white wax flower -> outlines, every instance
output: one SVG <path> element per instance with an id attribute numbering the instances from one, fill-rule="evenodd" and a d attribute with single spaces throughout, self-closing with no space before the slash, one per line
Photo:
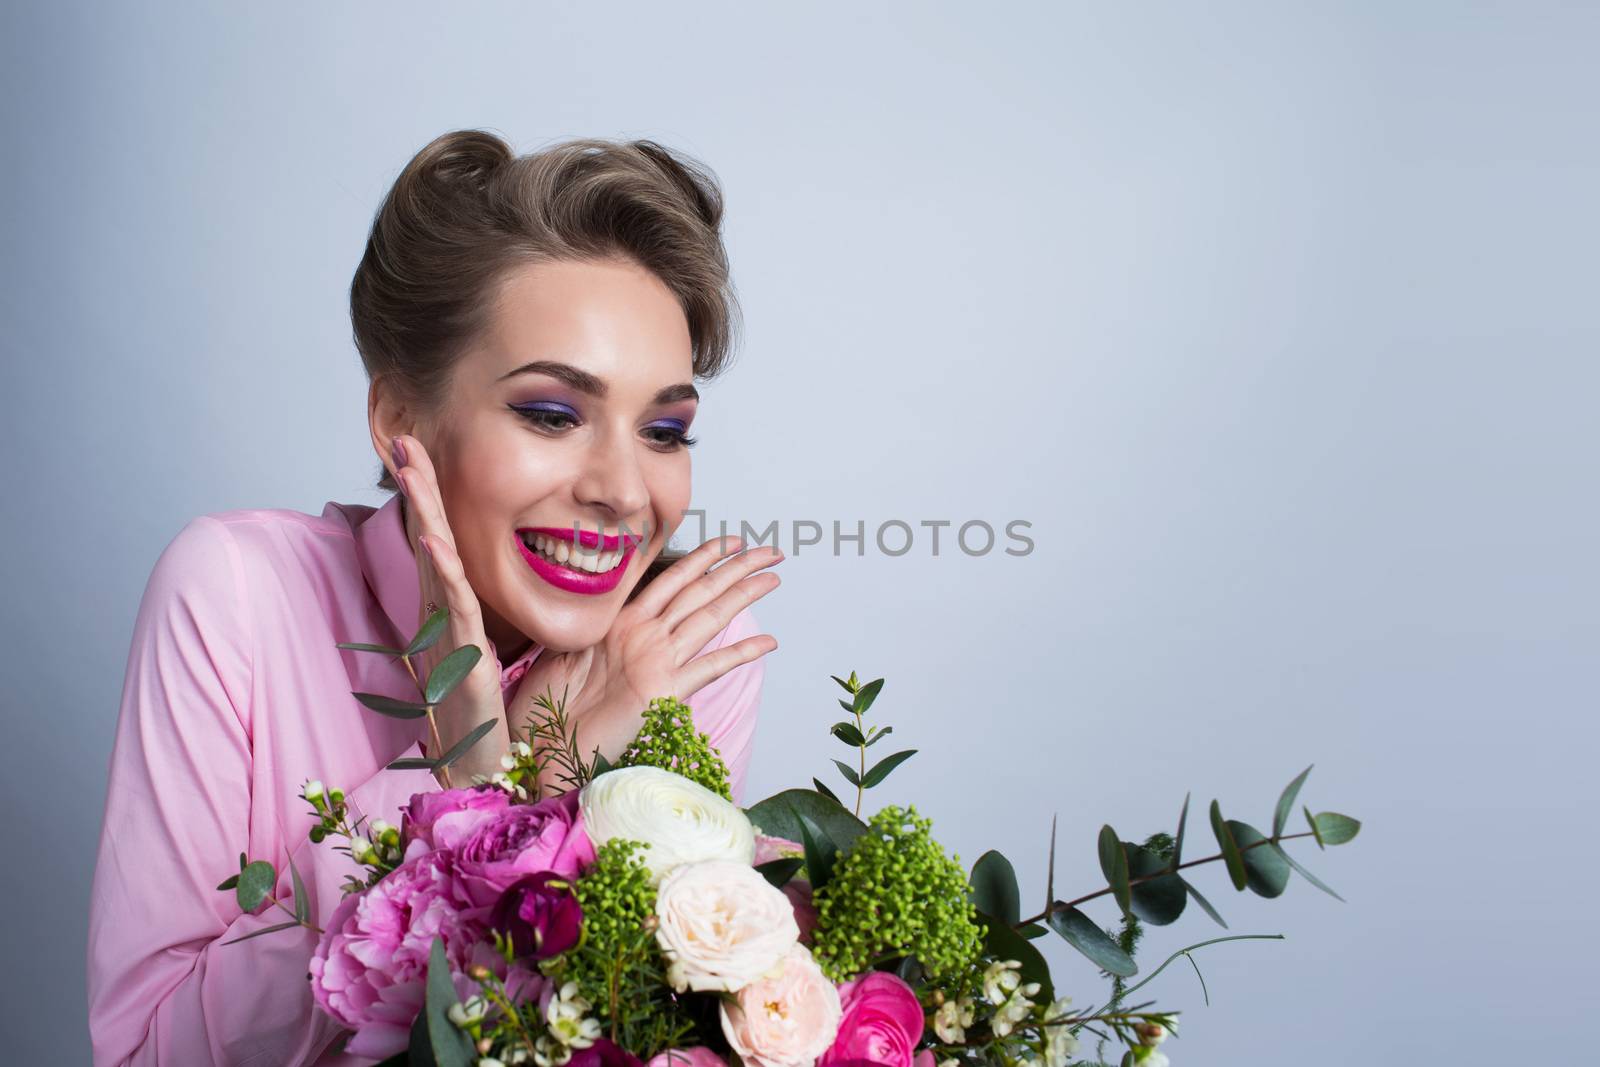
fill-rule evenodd
<path id="1" fill-rule="evenodd" d="M 591 781 L 579 795 L 583 826 L 597 848 L 612 838 L 638 841 L 648 846 L 638 856 L 649 870 L 654 884 L 680 864 L 721 859 L 750 866 L 755 854 L 754 829 L 741 809 L 703 786 L 673 772 L 647 765 L 610 770 Z"/>

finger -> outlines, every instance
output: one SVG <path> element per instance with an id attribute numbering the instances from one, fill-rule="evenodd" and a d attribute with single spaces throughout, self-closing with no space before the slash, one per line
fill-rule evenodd
<path id="1" fill-rule="evenodd" d="M 628 607 L 634 608 L 634 613 L 645 618 L 654 618 L 662 612 L 683 587 L 704 573 L 718 560 L 739 550 L 743 543 L 741 539 L 731 536 L 709 540 L 677 561 L 650 582 Z"/>
<path id="2" fill-rule="evenodd" d="M 729 624 L 747 606 L 778 587 L 782 580 L 776 572 L 764 571 L 741 580 L 725 592 L 691 614 L 672 632 L 671 639 L 680 659 L 692 655 Z"/>
<path id="3" fill-rule="evenodd" d="M 455 542 L 445 514 L 434 468 L 422 443 L 410 435 L 402 435 L 401 440 L 406 451 L 407 465 L 396 473 L 397 480 L 402 480 L 408 503 L 417 516 L 420 534 L 430 534 L 454 547 Z"/>
<path id="4" fill-rule="evenodd" d="M 669 632 L 675 629 L 686 617 L 721 595 L 735 583 L 760 569 L 772 566 L 784 559 L 782 552 L 774 546 L 766 546 L 738 553 L 684 587 L 659 616 Z"/>
<path id="5" fill-rule="evenodd" d="M 489 651 L 483 628 L 480 605 L 466 577 L 463 564 L 452 546 L 429 534 L 425 543 L 424 553 L 431 557 L 431 566 L 438 580 L 449 614 L 449 627 L 455 648 L 467 644 L 476 644 L 487 655 Z"/>
<path id="6" fill-rule="evenodd" d="M 778 646 L 777 639 L 768 634 L 759 634 L 701 655 L 684 665 L 680 674 L 681 690 L 687 698 L 711 682 L 725 675 L 737 667 L 757 659 L 775 650 Z"/>

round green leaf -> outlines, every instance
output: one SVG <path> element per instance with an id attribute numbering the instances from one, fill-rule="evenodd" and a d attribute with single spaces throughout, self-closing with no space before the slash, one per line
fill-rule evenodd
<path id="1" fill-rule="evenodd" d="M 841 851 L 845 851 L 867 829 L 864 824 L 836 800 L 813 790 L 789 789 L 766 799 L 747 809 L 746 814 L 763 834 L 784 838 L 797 844 L 803 844 L 798 814 L 803 814 L 819 827 L 822 831 Z"/>
<path id="2" fill-rule="evenodd" d="M 1131 914 L 1130 906 L 1129 867 L 1127 855 L 1115 830 L 1108 824 L 1103 826 L 1098 839 L 1099 860 L 1104 875 L 1118 905 L 1125 914 Z"/>
<path id="3" fill-rule="evenodd" d="M 1177 920 L 1185 909 L 1188 893 L 1183 879 L 1168 870 L 1168 863 L 1153 853 L 1133 843 L 1123 842 L 1131 881 L 1131 910 L 1136 917 L 1153 925 L 1167 925 Z"/>
<path id="4" fill-rule="evenodd" d="M 239 874 L 235 889 L 237 902 L 242 910 L 247 913 L 254 911 L 271 893 L 276 881 L 276 873 L 272 864 L 264 860 L 257 860 L 246 865 Z"/>
<path id="5" fill-rule="evenodd" d="M 1358 834 L 1361 824 L 1358 820 L 1341 814 L 1330 812 L 1316 814 L 1314 825 L 1319 841 L 1328 846 L 1343 844 L 1353 840 Z"/>
<path id="6" fill-rule="evenodd" d="M 1241 850 L 1247 874 L 1247 885 L 1254 892 L 1263 897 L 1272 898 L 1282 895 L 1291 874 L 1291 868 L 1281 853 L 1258 843 L 1267 840 L 1265 836 L 1248 824 L 1234 820 L 1227 820 L 1227 826 Z"/>
<path id="7" fill-rule="evenodd" d="M 1229 829 L 1228 821 L 1223 819 L 1218 801 L 1213 800 L 1210 809 L 1210 819 L 1214 834 L 1218 842 L 1231 880 L 1236 890 L 1243 891 L 1248 883 L 1248 876 L 1238 844 Z"/>
<path id="8" fill-rule="evenodd" d="M 1053 909 L 1047 919 L 1049 927 L 1099 967 L 1111 974 L 1126 978 L 1138 973 L 1137 965 L 1127 953 L 1084 913 L 1074 907 Z"/>
<path id="9" fill-rule="evenodd" d="M 1010 926 L 1015 926 L 1020 920 L 1020 895 L 1013 864 L 998 851 L 990 850 L 979 857 L 973 868 L 970 880 L 972 901 L 979 911 L 991 915 Z"/>

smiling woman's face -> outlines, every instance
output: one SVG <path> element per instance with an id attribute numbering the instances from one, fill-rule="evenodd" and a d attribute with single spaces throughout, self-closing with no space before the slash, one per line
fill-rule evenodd
<path id="1" fill-rule="evenodd" d="M 487 331 L 455 366 L 446 402 L 435 419 L 413 430 L 433 459 L 449 524 L 469 582 L 481 602 L 486 633 L 506 662 L 531 639 L 554 651 L 574 651 L 600 642 L 650 562 L 657 557 L 689 505 L 692 473 L 686 437 L 699 400 L 692 383 L 692 345 L 685 316 L 675 297 L 655 275 L 629 261 L 550 262 L 518 268 L 504 283 Z M 583 552 L 573 540 L 574 527 L 602 537 L 598 547 Z M 562 559 L 591 565 L 594 572 L 573 570 Z M 622 556 L 603 550 L 608 543 L 625 550 Z"/>

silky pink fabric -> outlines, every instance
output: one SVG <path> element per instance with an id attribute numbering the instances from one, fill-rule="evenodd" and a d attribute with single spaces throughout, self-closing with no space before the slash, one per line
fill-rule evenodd
<path id="1" fill-rule="evenodd" d="M 341 1029 L 315 1011 L 307 974 L 317 935 L 306 929 L 278 931 L 235 944 L 222 943 L 292 917 L 272 904 L 247 916 L 218 884 L 237 871 L 239 854 L 272 861 L 280 872 L 275 896 L 292 911 L 291 855 L 311 897 L 311 921 L 322 927 L 340 901 L 343 878 L 359 870 L 333 840 L 310 844 L 311 809 L 297 795 L 307 778 L 343 788 L 355 812 L 400 825 L 400 808 L 414 792 L 441 788 L 428 770 L 385 770 L 397 757 L 421 755 L 427 720 L 397 720 L 367 710 L 349 694 L 359 690 L 415 700 L 415 686 L 398 659 L 337 649 L 338 642 L 402 643 L 416 628 L 421 594 L 397 496 L 381 507 L 329 502 L 320 517 L 285 509 L 238 510 L 196 517 L 180 530 L 153 568 L 135 622 L 112 755 L 90 905 L 87 972 L 93 1064 L 266 1067 L 367 1063 L 329 1050 Z M 735 798 L 741 798 L 758 712 L 765 663 L 758 658 L 688 696 L 696 720 L 728 762 Z M 704 647 L 713 649 L 759 632 L 748 608 Z M 508 691 L 542 649 L 535 644 L 512 665 L 498 664 Z"/>

